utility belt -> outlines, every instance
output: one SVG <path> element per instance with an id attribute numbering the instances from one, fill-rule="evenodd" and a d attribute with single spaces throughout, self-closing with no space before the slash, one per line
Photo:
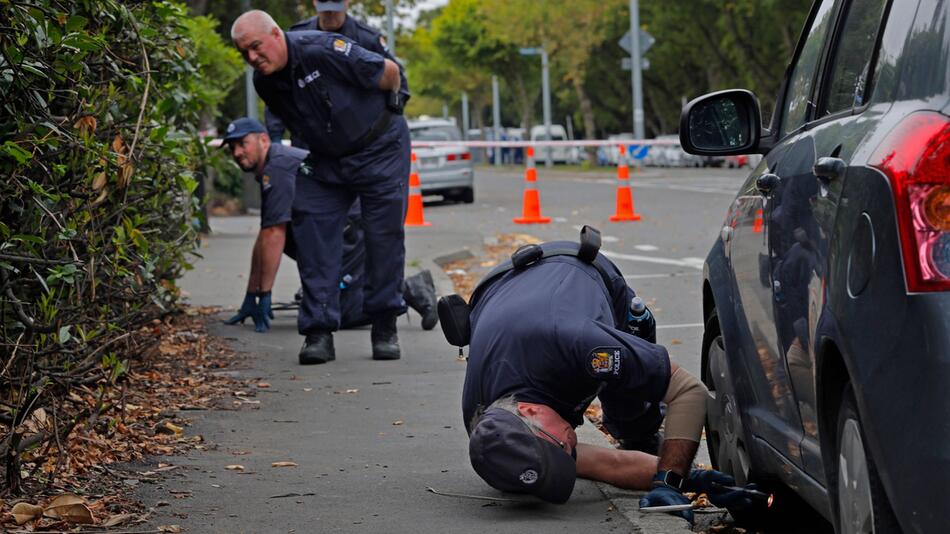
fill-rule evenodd
<path id="1" fill-rule="evenodd" d="M 477 284 L 468 303 L 458 293 L 442 297 L 438 301 L 438 313 L 443 332 L 448 342 L 459 348 L 461 354 L 462 347 L 470 343 L 471 333 L 470 314 L 486 289 L 506 273 L 513 270 L 521 270 L 537 264 L 542 259 L 557 256 L 575 257 L 595 268 L 601 276 L 612 303 L 624 300 L 625 294 L 615 295 L 614 291 L 624 291 L 626 286 L 615 288 L 611 275 L 603 263 L 609 264 L 608 260 L 598 256 L 601 243 L 601 234 L 597 229 L 585 225 L 580 232 L 580 242 L 578 247 L 545 247 L 535 244 L 522 246 L 512 254 L 510 259 L 500 264 L 491 271 Z"/>

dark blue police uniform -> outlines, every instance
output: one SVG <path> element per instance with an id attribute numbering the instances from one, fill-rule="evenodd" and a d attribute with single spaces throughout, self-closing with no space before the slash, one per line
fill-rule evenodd
<path id="1" fill-rule="evenodd" d="M 401 314 L 406 310 L 400 291 L 404 267 L 404 220 L 409 170 L 410 138 L 405 119 L 387 107 L 388 94 L 377 87 L 384 70 L 384 58 L 337 34 L 315 31 L 285 33 L 288 52 L 288 65 L 280 71 L 267 76 L 255 73 L 254 81 L 257 92 L 269 107 L 291 130 L 302 137 L 310 148 L 306 177 L 298 180 L 293 207 L 293 231 L 297 243 L 306 243 L 307 247 L 298 247 L 297 254 L 304 295 L 298 319 L 298 330 L 303 334 L 337 330 L 341 319 L 339 298 L 343 232 L 348 212 L 356 198 L 360 198 L 365 231 L 367 282 L 372 291 L 364 293 L 363 309 L 371 318 Z"/>
<path id="2" fill-rule="evenodd" d="M 398 62 L 384 43 L 380 31 L 351 16 L 347 15 L 343 25 L 335 32 L 348 38 L 363 48 L 391 60 Z M 280 118 L 266 108 L 265 113 L 265 122 L 268 134 L 273 141 L 281 139 L 286 128 Z M 319 30 L 319 17 L 315 16 L 296 23 L 289 28 L 288 32 Z M 411 96 L 404 70 L 400 66 L 400 76 L 401 80 L 400 93 L 403 105 L 407 102 Z M 293 146 L 307 148 L 306 144 L 302 137 L 291 131 L 291 141 Z"/>
<path id="3" fill-rule="evenodd" d="M 308 151 L 275 143 L 270 146 L 262 175 L 254 177 L 261 188 L 261 227 L 265 228 L 280 224 L 291 223 L 295 186 L 301 165 L 309 154 Z M 339 282 L 341 307 L 341 322 L 343 327 L 352 327 L 367 324 L 369 319 L 363 312 L 363 290 L 365 283 L 365 274 L 364 270 L 365 252 L 359 202 L 353 204 L 347 216 L 347 222 L 343 232 L 343 253 L 341 277 Z M 288 224 L 284 253 L 296 260 L 297 252 L 292 225 Z"/>
<path id="4" fill-rule="evenodd" d="M 551 256 L 525 268 L 512 270 L 499 277 L 480 293 L 471 314 L 471 341 L 462 398 L 463 417 L 467 430 L 478 410 L 505 396 L 513 396 L 516 400 L 547 405 L 575 427 L 582 424 L 584 411 L 595 397 L 599 397 L 604 411 L 604 424 L 617 439 L 638 439 L 654 434 L 662 420 L 659 404 L 667 389 L 670 377 L 670 359 L 665 349 L 618 328 L 618 317 L 624 317 L 634 293 L 615 266 L 602 256 L 597 257 L 600 265 L 609 265 L 611 282 L 619 291 L 610 291 L 596 268 L 573 256 Z M 577 243 L 555 242 L 541 246 L 577 247 Z"/>
<path id="5" fill-rule="evenodd" d="M 284 146 L 277 142 L 270 145 L 262 175 L 254 177 L 260 186 L 261 198 L 261 228 L 292 222 L 292 205 L 295 194 L 295 184 L 300 166 L 309 154 L 308 151 L 297 148 Z"/>

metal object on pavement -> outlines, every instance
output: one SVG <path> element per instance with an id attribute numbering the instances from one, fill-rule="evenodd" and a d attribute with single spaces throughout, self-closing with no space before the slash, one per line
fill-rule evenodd
<path id="1" fill-rule="evenodd" d="M 639 511 L 643 513 L 666 513 L 684 511 L 693 509 L 695 505 L 691 504 L 669 505 L 646 507 L 639 508 Z"/>

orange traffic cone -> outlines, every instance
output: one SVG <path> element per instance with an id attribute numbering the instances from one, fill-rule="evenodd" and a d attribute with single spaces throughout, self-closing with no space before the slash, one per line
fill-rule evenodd
<path id="1" fill-rule="evenodd" d="M 411 152 L 411 170 L 409 178 L 409 189 L 408 206 L 404 226 L 431 226 L 431 222 L 425 221 L 423 210 L 423 198 L 421 192 L 421 185 L 418 173 L 416 152 Z"/>
<path id="2" fill-rule="evenodd" d="M 629 182 L 629 169 L 626 154 L 626 146 L 620 144 L 618 158 L 618 169 L 617 173 L 618 183 L 616 194 L 616 213 L 608 219 L 613 222 L 632 221 L 637 221 L 641 219 L 640 215 L 634 212 L 632 191 Z"/>
<path id="3" fill-rule="evenodd" d="M 539 193 L 536 186 L 537 173 L 536 172 L 533 147 L 526 147 L 526 161 L 527 167 L 525 173 L 525 187 L 523 197 L 523 213 L 522 217 L 514 218 L 513 222 L 519 224 L 545 224 L 551 222 L 551 218 L 542 216 L 540 202 Z"/>
<path id="4" fill-rule="evenodd" d="M 753 226 L 752 231 L 755 233 L 762 233 L 764 228 L 763 209 L 756 209 L 755 216 L 753 222 Z"/>

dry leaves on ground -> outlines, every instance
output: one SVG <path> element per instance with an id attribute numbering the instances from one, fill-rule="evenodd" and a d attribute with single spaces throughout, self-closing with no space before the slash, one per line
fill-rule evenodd
<path id="1" fill-rule="evenodd" d="M 143 506 L 128 497 L 128 486 L 177 468 L 163 463 L 155 469 L 131 473 L 114 466 L 146 460 L 149 456 L 169 455 L 206 447 L 202 436 L 188 435 L 187 411 L 212 409 L 222 405 L 232 391 L 248 385 L 217 372 L 235 363 L 234 353 L 223 340 L 206 335 L 207 315 L 218 311 L 210 308 L 190 309 L 199 315 L 183 314 L 154 321 L 136 333 L 139 346 L 149 347 L 137 358 L 130 358 L 128 372 L 116 387 L 99 390 L 98 385 L 73 389 L 58 408 L 58 415 L 39 409 L 24 424 L 25 438 L 48 427 L 53 416 L 62 417 L 101 405 L 105 407 L 98 417 L 78 424 L 61 444 L 65 454 L 58 455 L 56 450 L 40 448 L 24 455 L 23 463 L 24 487 L 31 496 L 20 501 L 0 501 L 0 531 L 13 523 L 29 530 L 65 530 L 78 523 L 101 527 L 136 524 L 146 521 L 147 514 Z M 79 495 L 98 495 L 93 500 Z M 0 424 L 0 433 L 10 431 Z"/>

